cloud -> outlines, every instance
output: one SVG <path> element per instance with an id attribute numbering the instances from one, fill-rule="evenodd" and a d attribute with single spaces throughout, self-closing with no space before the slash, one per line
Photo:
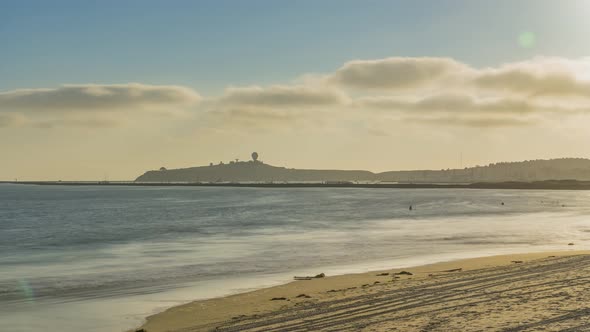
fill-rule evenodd
<path id="1" fill-rule="evenodd" d="M 446 58 L 415 58 L 393 57 L 384 59 L 372 60 L 358 60 L 347 62 L 335 72 L 327 77 L 327 82 L 333 84 L 345 87 L 365 89 L 385 89 L 394 90 L 414 88 L 433 85 L 436 81 L 452 75 L 456 75 L 462 72 L 470 71 L 469 67 L 452 59 Z"/>
<path id="2" fill-rule="evenodd" d="M 539 121 L 539 118 L 532 117 L 523 119 L 519 118 L 493 117 L 481 117 L 465 116 L 461 117 L 457 116 L 439 116 L 435 117 L 408 117 L 404 119 L 405 121 L 431 125 L 445 125 L 484 128 L 501 127 L 524 126 L 530 125 Z"/>
<path id="3" fill-rule="evenodd" d="M 505 65 L 498 68 L 489 68 L 478 71 L 473 80 L 474 87 L 483 90 L 488 90 L 511 94 L 521 94 L 530 98 L 549 97 L 571 97 L 590 98 L 590 80 L 581 74 L 589 75 L 590 71 L 590 63 L 587 58 L 576 61 L 557 58 L 537 58 L 529 61 L 519 62 Z"/>
<path id="4" fill-rule="evenodd" d="M 562 104 L 531 100 L 526 98 L 504 97 L 481 98 L 462 94 L 442 94 L 419 98 L 397 97 L 367 97 L 359 99 L 354 102 L 355 108 L 362 110 L 375 110 L 413 121 L 419 121 L 425 123 L 434 123 L 459 125 L 483 127 L 489 127 L 511 125 L 523 125 L 527 123 L 538 123 L 541 117 L 566 116 L 583 113 L 590 113 L 590 105 Z"/>
<path id="5" fill-rule="evenodd" d="M 327 84 L 348 87 L 357 96 L 352 103 L 353 108 L 360 110 L 366 109 L 383 111 L 378 115 L 363 113 L 368 117 L 391 116 L 412 121 L 482 127 L 533 124 L 541 120 L 567 116 L 579 113 L 590 113 L 590 58 L 573 59 L 538 57 L 530 60 L 505 64 L 497 67 L 475 68 L 448 58 L 389 58 L 377 60 L 349 62 L 328 77 Z"/>
<path id="6" fill-rule="evenodd" d="M 396 119 L 428 118 L 423 122 L 483 127 L 536 123 L 542 118 L 590 112 L 590 63 L 589 59 L 538 58 L 486 68 L 476 68 L 449 58 L 408 58 L 395 57 L 375 60 L 357 60 L 348 62 L 331 74 L 323 75 L 306 74 L 298 85 L 230 88 L 218 100 L 218 110 L 225 110 L 228 117 L 242 120 L 249 119 L 267 119 L 273 123 L 294 121 L 294 118 L 325 116 L 317 111 L 332 111 L 335 122 L 346 111 L 367 109 L 385 111 L 380 113 L 370 112 L 359 113 L 362 117 L 392 118 L 391 113 L 397 113 Z"/>
<path id="7" fill-rule="evenodd" d="M 189 88 L 180 86 L 163 86 L 132 83 L 124 84 L 101 85 L 97 84 L 65 85 L 57 88 L 16 90 L 0 93 L 0 114 L 17 114 L 20 119 L 25 119 L 17 123 L 28 123 L 38 127 L 51 127 L 58 124 L 80 126 L 101 127 L 115 125 L 119 119 L 139 111 L 166 111 L 170 113 L 194 105 L 200 101 L 201 97 L 197 92 Z M 1 122 L 7 126 L 13 126 L 18 122 L 5 120 Z"/>
<path id="8" fill-rule="evenodd" d="M 325 113 L 330 111 L 335 112 L 345 109 L 350 102 L 350 98 L 344 93 L 337 89 L 320 85 L 275 85 L 266 87 L 255 86 L 241 87 L 229 87 L 222 96 L 208 100 L 206 107 L 209 111 L 208 118 L 215 122 L 230 126 L 241 127 L 249 130 L 253 128 L 261 129 L 286 128 L 284 127 L 302 126 L 309 122 L 319 123 L 325 117 Z"/>
<path id="9" fill-rule="evenodd" d="M 342 92 L 336 89 L 331 88 L 297 85 L 293 86 L 281 85 L 266 87 L 253 86 L 249 87 L 236 87 L 228 88 L 225 93 L 219 100 L 220 105 L 231 105 L 232 107 L 259 108 L 292 108 L 315 107 L 326 107 L 346 104 L 349 100 L 347 96 Z"/>
<path id="10" fill-rule="evenodd" d="M 553 112 L 558 111 L 567 112 L 581 111 L 577 108 L 558 105 L 553 105 L 538 103 L 525 99 L 508 97 L 477 98 L 469 95 L 461 94 L 442 94 L 419 98 L 395 97 L 368 97 L 360 99 L 354 102 L 357 107 L 363 108 L 423 114 L 426 113 L 460 113 L 474 115 L 492 114 L 509 115 L 527 114 L 537 112 Z"/>
<path id="11" fill-rule="evenodd" d="M 491 67 L 479 68 L 448 58 L 422 57 L 393 57 L 381 59 L 349 61 L 332 73 L 317 74 L 307 73 L 291 84 L 260 86 L 229 87 L 220 96 L 203 98 L 191 88 L 180 86 L 163 86 L 134 83 L 105 85 L 91 84 L 69 85 L 48 89 L 24 89 L 0 93 L 0 126 L 30 125 L 44 127 L 60 125 L 102 127 L 135 122 L 145 116 L 178 110 L 190 110 L 198 117 L 201 125 L 236 127 L 260 126 L 269 128 L 298 124 L 321 127 L 325 123 L 346 128 L 346 122 L 353 118 L 376 122 L 382 119 L 390 119 L 457 125 L 485 127 L 530 123 L 578 113 L 590 114 L 590 59 L 538 58 Z M 380 112 L 362 112 L 366 109 Z"/>
<path id="12" fill-rule="evenodd" d="M 465 91 L 488 94 L 522 95 L 530 98 L 553 97 L 569 97 L 590 98 L 590 58 L 573 59 L 542 57 L 537 57 L 530 60 L 504 64 L 498 67 L 476 68 L 449 58 L 416 57 L 412 58 L 393 57 L 374 60 L 357 60 L 348 62 L 333 73 L 326 76 L 326 84 L 363 91 L 370 90 L 378 90 L 395 94 L 406 92 L 418 95 L 426 91 Z"/>
<path id="13" fill-rule="evenodd" d="M 76 85 L 64 85 L 58 88 L 42 89 L 24 89 L 0 93 L 0 111 L 52 112 L 89 111 L 106 111 L 148 108 L 158 108 L 173 107 L 193 104 L 200 100 L 200 95 L 190 88 L 178 86 L 160 86 L 132 83 L 128 84 L 100 85 L 96 84 Z"/>

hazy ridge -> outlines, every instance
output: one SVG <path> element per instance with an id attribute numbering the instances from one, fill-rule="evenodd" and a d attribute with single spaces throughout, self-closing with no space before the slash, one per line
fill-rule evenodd
<path id="1" fill-rule="evenodd" d="M 461 183 L 519 181 L 572 180 L 590 181 L 590 159 L 578 158 L 563 158 L 546 160 L 534 160 L 518 162 L 503 162 L 490 164 L 486 166 L 478 166 L 461 169 L 393 171 L 375 173 L 364 170 L 331 170 L 297 169 L 274 166 L 257 161 L 233 162 L 224 164 L 177 169 L 164 169 L 148 171 L 137 178 L 135 182 L 266 182 L 342 181 L 408 182 L 417 183 Z"/>

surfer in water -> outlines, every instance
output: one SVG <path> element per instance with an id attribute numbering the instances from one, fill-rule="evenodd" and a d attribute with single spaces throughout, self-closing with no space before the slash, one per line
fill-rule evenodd
<path id="1" fill-rule="evenodd" d="M 413 206 L 411 204 L 409 207 L 409 211 L 412 211 L 413 210 Z"/>

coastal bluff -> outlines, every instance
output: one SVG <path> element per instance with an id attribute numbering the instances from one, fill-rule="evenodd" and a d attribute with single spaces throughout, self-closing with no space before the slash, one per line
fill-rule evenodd
<path id="1" fill-rule="evenodd" d="M 462 169 L 423 170 L 395 171 L 376 173 L 364 170 L 332 170 L 298 169 L 274 166 L 256 160 L 231 162 L 214 165 L 175 169 L 167 169 L 163 167 L 158 170 L 150 170 L 138 177 L 134 182 L 143 183 L 164 183 L 181 182 L 185 183 L 206 182 L 357 182 L 441 183 L 465 183 L 519 181 L 526 182 L 556 180 L 567 180 L 590 181 L 590 160 L 581 158 L 560 158 L 562 159 L 538 160 L 515 162 L 505 162 L 495 163 L 484 166 L 469 167 Z"/>
<path id="2" fill-rule="evenodd" d="M 180 169 L 149 171 L 137 178 L 135 182 L 261 182 L 278 181 L 282 182 L 286 181 L 290 182 L 321 181 L 373 181 L 375 177 L 374 173 L 368 171 L 358 170 L 313 170 L 297 169 L 273 166 L 257 161 L 248 161 L 246 162 L 234 162 L 225 164 L 195 167 Z"/>

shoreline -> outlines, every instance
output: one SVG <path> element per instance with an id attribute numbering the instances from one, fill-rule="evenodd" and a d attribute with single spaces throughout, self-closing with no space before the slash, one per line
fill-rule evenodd
<path id="1" fill-rule="evenodd" d="M 354 301 L 360 297 L 378 297 L 383 293 L 414 287 L 419 284 L 432 282 L 435 278 L 443 280 L 457 278 L 470 277 L 494 273 L 501 270 L 516 270 L 526 267 L 532 271 L 546 269 L 545 265 L 564 264 L 560 260 L 566 261 L 574 257 L 588 257 L 588 263 L 590 267 L 590 251 L 566 249 L 562 251 L 552 251 L 499 255 L 455 260 L 406 268 L 397 268 L 360 273 L 339 275 L 300 281 L 294 281 L 284 284 L 216 298 L 195 301 L 185 304 L 172 307 L 162 312 L 149 316 L 140 328 L 147 332 L 174 331 L 209 331 L 218 328 L 229 331 L 245 330 L 264 331 L 269 324 L 275 324 L 279 329 L 282 321 L 306 325 L 301 318 L 288 317 L 278 322 L 270 318 L 277 316 L 289 316 L 289 313 L 305 310 L 309 306 L 313 312 L 326 312 L 325 317 L 319 317 L 318 322 L 322 322 L 339 313 L 337 307 L 332 314 L 333 301 L 340 302 Z M 414 331 L 409 324 L 402 330 Z M 412 274 L 395 275 L 403 270 Z M 365 306 L 361 308 L 367 310 L 378 309 Z M 311 330 L 322 330 L 321 325 Z M 342 330 L 351 330 L 343 324 Z M 398 323 L 394 317 L 389 322 Z M 366 319 L 361 319 L 361 323 L 367 323 Z M 559 260 L 555 263 L 546 261 Z M 390 327 L 382 329 L 390 331 Z"/>
<path id="2" fill-rule="evenodd" d="M 145 182 L 123 181 L 0 181 L 0 184 L 23 185 L 56 186 L 109 186 L 152 187 L 223 187 L 246 188 L 346 188 L 369 189 L 499 189 L 522 190 L 590 190 L 590 181 L 564 180 L 547 180 L 545 181 L 521 182 L 516 181 L 496 182 L 454 183 L 403 182 L 387 183 L 355 183 L 346 181 L 333 183 L 327 182 L 225 182 L 218 183 L 208 182 Z"/>

